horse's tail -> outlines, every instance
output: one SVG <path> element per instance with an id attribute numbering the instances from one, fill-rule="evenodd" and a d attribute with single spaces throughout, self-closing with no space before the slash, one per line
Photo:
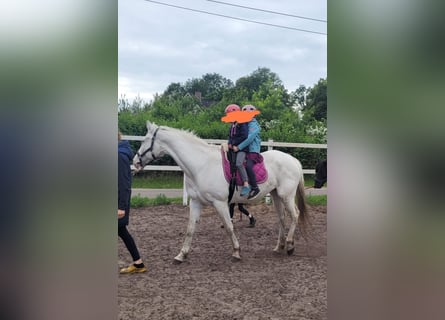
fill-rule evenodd
<path id="1" fill-rule="evenodd" d="M 299 211 L 299 221 L 298 225 L 300 226 L 300 230 L 304 238 L 308 235 L 307 228 L 310 223 L 307 211 L 305 192 L 304 179 L 303 174 L 298 185 L 296 194 L 297 200 L 297 207 Z"/>

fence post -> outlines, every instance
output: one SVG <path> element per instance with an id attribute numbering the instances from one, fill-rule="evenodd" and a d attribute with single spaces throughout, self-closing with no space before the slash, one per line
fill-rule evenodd
<path id="1" fill-rule="evenodd" d="M 273 150 L 273 139 L 268 139 L 268 151 L 271 150 Z"/>
<path id="2" fill-rule="evenodd" d="M 188 202 L 188 195 L 186 189 L 186 176 L 184 172 L 183 175 L 183 205 L 186 206 L 187 206 Z"/>

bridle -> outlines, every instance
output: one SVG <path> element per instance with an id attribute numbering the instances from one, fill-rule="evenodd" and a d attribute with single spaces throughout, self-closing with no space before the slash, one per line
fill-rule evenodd
<path id="1" fill-rule="evenodd" d="M 139 159 L 139 163 L 143 166 L 142 161 L 142 157 L 146 155 L 148 152 L 152 152 L 152 156 L 153 160 L 156 160 L 156 158 L 153 152 L 153 149 L 155 138 L 159 129 L 159 126 L 155 131 L 152 137 L 152 139 L 150 147 L 147 149 L 141 154 L 140 154 L 138 150 L 137 155 Z"/>

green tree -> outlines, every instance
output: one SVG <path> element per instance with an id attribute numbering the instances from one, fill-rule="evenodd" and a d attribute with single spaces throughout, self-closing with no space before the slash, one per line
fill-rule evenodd
<path id="1" fill-rule="evenodd" d="M 305 107 L 306 105 L 306 96 L 308 92 L 308 87 L 307 89 L 304 85 L 300 85 L 295 91 L 291 93 L 291 95 L 294 100 L 301 109 Z"/>
<path id="2" fill-rule="evenodd" d="M 312 88 L 308 92 L 306 105 L 303 107 L 303 111 L 315 119 L 321 121 L 327 119 L 327 79 L 320 79 L 316 85 Z"/>
<path id="3" fill-rule="evenodd" d="M 179 83 L 171 83 L 164 92 L 163 96 L 169 96 L 175 98 L 180 98 L 184 96 L 187 92 L 184 86 Z"/>
<path id="4" fill-rule="evenodd" d="M 201 78 L 188 80 L 184 85 L 185 91 L 194 96 L 196 92 L 200 92 L 202 99 L 207 101 L 214 102 L 221 100 L 225 91 L 233 87 L 232 81 L 216 73 L 208 73 L 204 75 Z"/>
<path id="5" fill-rule="evenodd" d="M 258 90 L 252 95 L 251 103 L 258 108 L 261 112 L 261 118 L 267 120 L 267 121 L 281 118 L 282 114 L 285 110 L 291 110 L 290 106 L 286 103 L 287 99 L 287 91 L 282 87 L 274 87 L 272 83 L 269 81 L 262 84 Z"/>
<path id="6" fill-rule="evenodd" d="M 290 95 L 277 75 L 266 68 L 259 68 L 252 73 L 237 80 L 235 85 L 229 80 L 215 73 L 204 74 L 201 78 L 188 80 L 184 85 L 180 83 L 171 83 L 162 94 L 155 94 L 153 101 L 146 103 L 141 99 L 136 99 L 131 103 L 123 95 L 118 102 L 118 120 L 119 128 L 124 134 L 144 136 L 146 132 L 146 121 L 149 120 L 159 125 L 164 125 L 191 130 L 204 139 L 226 139 L 228 132 L 228 124 L 221 122 L 225 107 L 232 102 L 241 106 L 248 104 L 253 104 L 262 112 L 257 118 L 262 128 L 261 137 L 263 141 L 270 139 L 285 142 L 326 143 L 327 80 L 322 79 L 312 88 L 306 88 L 303 84 Z M 313 168 L 318 159 L 326 158 L 326 151 L 321 149 L 285 148 L 278 148 L 283 151 L 291 154 L 299 159 L 305 167 Z M 175 164 L 171 158 L 166 157 L 156 162 L 162 164 Z M 302 107 L 303 119 L 299 115 L 300 111 L 293 108 L 296 104 Z M 139 142 L 131 142 L 135 151 L 139 146 Z M 201 99 L 195 96 L 196 91 L 201 92 Z"/>
<path id="7" fill-rule="evenodd" d="M 276 73 L 272 72 L 267 68 L 259 68 L 253 72 L 249 75 L 244 77 L 239 78 L 236 82 L 235 86 L 235 90 L 244 92 L 247 94 L 243 97 L 247 100 L 251 100 L 255 92 L 257 92 L 264 84 L 268 83 L 270 88 L 284 88 L 282 82 Z"/>

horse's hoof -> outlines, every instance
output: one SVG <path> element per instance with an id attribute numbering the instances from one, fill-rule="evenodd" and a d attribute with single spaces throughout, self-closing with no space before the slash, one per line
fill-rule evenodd
<path id="1" fill-rule="evenodd" d="M 241 259 L 240 255 L 240 251 L 239 249 L 235 251 L 234 251 L 232 255 L 232 260 L 235 261 L 240 261 Z"/>
<path id="2" fill-rule="evenodd" d="M 183 261 L 176 258 L 174 258 L 173 263 L 174 265 L 178 265 L 182 263 Z"/>
<path id="3" fill-rule="evenodd" d="M 292 249 L 288 249 L 287 252 L 287 253 L 289 256 L 293 254 L 294 252 L 294 248 L 290 248 Z"/>
<path id="4" fill-rule="evenodd" d="M 282 253 L 284 251 L 285 247 L 284 245 L 277 245 L 273 250 L 273 252 L 278 253 Z"/>

